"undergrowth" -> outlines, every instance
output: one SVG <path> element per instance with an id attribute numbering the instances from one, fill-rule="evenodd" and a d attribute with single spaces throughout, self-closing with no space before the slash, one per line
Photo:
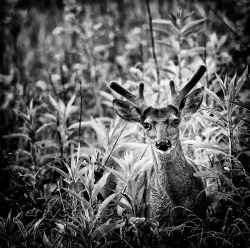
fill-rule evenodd
<path id="1" fill-rule="evenodd" d="M 0 75 L 4 86 L 0 114 L 4 116 L 1 129 L 4 143 L 0 156 L 0 177 L 3 187 L 0 191 L 0 247 L 185 247 L 250 247 L 250 206 L 249 119 L 248 88 L 249 78 L 247 57 L 237 66 L 235 57 L 230 53 L 236 39 L 247 52 L 243 29 L 239 31 L 242 37 L 238 37 L 230 23 L 222 13 L 215 13 L 213 1 L 206 4 L 197 1 L 192 13 L 188 3 L 170 4 L 167 19 L 159 18 L 151 20 L 158 12 L 149 1 L 145 1 L 144 17 L 137 21 L 135 28 L 127 27 L 118 14 L 110 18 L 109 13 L 100 14 L 99 19 L 93 16 L 91 6 L 67 1 L 61 16 L 56 15 L 58 26 L 47 32 L 48 20 L 39 12 L 39 19 L 42 23 L 38 31 L 41 40 L 35 45 L 27 38 L 22 44 L 27 52 L 22 69 L 19 64 L 13 65 L 8 75 Z M 205 96 L 199 112 L 182 121 L 180 136 L 186 156 L 198 165 L 199 171 L 194 176 L 203 178 L 210 203 L 205 221 L 190 213 L 189 221 L 177 226 L 161 227 L 157 221 L 145 218 L 145 205 L 142 200 L 144 187 L 137 195 L 138 177 L 148 162 L 147 147 L 139 145 L 146 142 L 140 126 L 127 124 L 113 113 L 112 106 L 113 94 L 108 87 L 109 81 L 116 80 L 129 90 L 135 91 L 140 81 L 145 81 L 145 98 L 155 107 L 165 106 L 170 95 L 169 80 L 173 78 L 179 88 L 187 82 L 193 72 L 201 64 L 205 64 L 208 70 L 200 83 L 205 87 Z M 26 33 L 28 38 L 39 25 L 35 22 L 20 34 L 18 43 Z M 121 182 L 118 187 L 106 188 L 106 182 L 118 178 Z M 32 65 L 36 53 L 42 55 L 37 66 Z M 219 17 L 222 27 L 218 28 L 218 23 L 213 20 Z M 139 156 L 132 144 L 136 145 L 141 152 Z M 225 24 L 229 31 L 221 33 Z M 26 83 L 28 77 L 36 83 Z M 28 15 L 37 15 L 34 9 Z M 119 147 L 124 146 L 128 149 L 121 151 Z M 116 170 L 115 165 L 119 165 L 122 170 Z M 113 1 L 109 7 L 117 7 Z M 127 202 L 118 202 L 123 197 Z M 136 11 L 143 11 L 136 5 Z M 245 8 L 250 8 L 243 0 Z M 235 20 L 241 24 L 244 20 Z M 236 4 L 239 9 L 244 7 Z M 119 26 L 124 32 L 120 33 Z"/>

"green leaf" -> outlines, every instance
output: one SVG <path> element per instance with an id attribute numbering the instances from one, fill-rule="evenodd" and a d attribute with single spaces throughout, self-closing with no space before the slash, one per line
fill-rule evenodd
<path id="1" fill-rule="evenodd" d="M 76 96 L 77 95 L 73 95 L 67 104 L 66 109 L 69 107 L 71 107 L 75 100 Z M 66 112 L 67 112 L 67 111 L 66 110 Z"/>
<path id="2" fill-rule="evenodd" d="M 220 152 L 221 153 L 228 155 L 228 149 L 223 149 L 216 145 L 213 145 L 205 143 L 200 143 L 195 140 L 187 140 L 182 142 L 184 144 L 192 145 L 197 149 L 209 149 Z"/>
<path id="3" fill-rule="evenodd" d="M 227 91 L 224 85 L 223 81 L 217 73 L 215 73 L 217 80 L 219 83 L 223 92 L 224 96 L 225 97 L 227 93 Z"/>
<path id="4" fill-rule="evenodd" d="M 73 223 L 68 221 L 62 220 L 57 219 L 58 222 L 66 225 L 71 228 L 75 231 L 83 238 L 84 236 L 81 228 L 80 228 L 76 225 Z"/>
<path id="5" fill-rule="evenodd" d="M 95 131 L 97 135 L 98 139 L 100 143 L 106 151 L 108 148 L 108 141 L 107 132 L 105 127 L 101 121 L 97 119 L 92 119 L 91 121 L 92 127 Z"/>
<path id="6" fill-rule="evenodd" d="M 136 205 L 139 207 L 141 204 L 145 190 L 145 184 L 143 184 L 138 191 L 137 197 L 136 200 Z"/>
<path id="7" fill-rule="evenodd" d="M 46 113 L 42 116 L 47 119 L 52 120 L 55 122 L 57 122 L 57 117 L 55 115 L 48 113 Z M 44 121 L 42 122 L 46 122 L 48 121 Z"/>
<path id="8" fill-rule="evenodd" d="M 96 228 L 92 234 L 91 238 L 92 242 L 93 240 L 98 241 L 103 237 L 112 231 L 118 228 L 124 227 L 125 223 L 120 221 L 120 222 L 113 223 L 109 223 L 110 221 L 109 219 L 107 222 L 101 225 L 97 228 Z"/>
<path id="9" fill-rule="evenodd" d="M 48 147 L 54 148 L 59 150 L 59 145 L 53 141 L 51 140 L 41 140 L 43 141 L 39 141 L 35 142 L 35 146 L 36 145 L 41 149 L 50 148 Z"/>
<path id="10" fill-rule="evenodd" d="M 67 120 L 71 115 L 72 114 L 76 112 L 79 108 L 78 106 L 72 106 L 73 102 L 75 101 L 75 97 L 77 96 L 73 95 L 68 103 L 66 107 L 65 114 L 65 119 Z"/>
<path id="11" fill-rule="evenodd" d="M 72 170 L 70 166 L 65 162 L 62 160 L 63 163 L 67 169 L 69 174 L 72 179 L 73 177 Z M 72 166 L 72 165 L 71 164 L 71 166 Z M 69 177 L 69 179 L 70 179 L 70 178 Z"/>
<path id="12" fill-rule="evenodd" d="M 163 29 L 157 27 L 153 27 L 153 31 L 154 31 L 161 34 L 167 36 L 165 37 L 169 37 L 173 35 L 174 34 L 170 32 Z"/>
<path id="13" fill-rule="evenodd" d="M 217 43 L 217 51 L 223 50 L 222 49 L 223 45 L 224 45 L 228 38 L 228 36 L 226 35 L 222 35 L 224 36 L 221 36 Z"/>
<path id="14" fill-rule="evenodd" d="M 104 91 L 99 91 L 99 93 L 102 97 L 106 98 L 109 102 L 112 102 L 114 100 L 114 96 Z"/>
<path id="15" fill-rule="evenodd" d="M 236 71 L 235 73 L 229 84 L 229 101 L 234 101 L 235 97 L 236 90 L 235 87 L 236 74 L 237 76 Z"/>
<path id="16" fill-rule="evenodd" d="M 195 12 L 193 12 L 186 14 L 182 19 L 182 23 L 186 22 L 194 13 Z"/>
<path id="17" fill-rule="evenodd" d="M 226 90 L 226 94 L 224 98 L 225 99 L 227 99 L 228 91 L 229 93 L 228 84 L 229 86 L 228 81 L 228 75 L 227 73 L 224 79 L 224 82 L 223 83 Z"/>
<path id="18" fill-rule="evenodd" d="M 87 127 L 91 127 L 91 121 L 83 121 L 80 123 L 79 122 L 72 124 L 72 125 L 68 127 L 68 130 L 74 129 L 78 129 L 80 124 L 81 127 L 82 128 Z"/>
<path id="19" fill-rule="evenodd" d="M 175 16 L 174 14 L 170 13 L 169 18 L 170 16 L 171 21 L 178 31 L 180 28 L 180 19 Z"/>
<path id="20" fill-rule="evenodd" d="M 118 192 L 112 194 L 108 197 L 99 205 L 98 210 L 96 217 L 97 218 L 99 218 L 102 213 L 102 212 L 111 201 L 115 199 L 115 198 L 121 194 L 122 193 Z"/>
<path id="21" fill-rule="evenodd" d="M 107 179 L 110 174 L 110 172 L 109 172 L 105 174 L 104 174 L 94 186 L 94 188 L 92 192 L 92 199 L 95 200 L 96 200 L 98 193 L 100 193 L 101 189 L 102 190 L 106 183 Z"/>
<path id="22" fill-rule="evenodd" d="M 59 105 L 54 98 L 50 95 L 49 94 L 49 99 L 51 103 L 55 109 L 56 110 L 59 112 Z"/>
<path id="23" fill-rule="evenodd" d="M 27 156 L 32 160 L 33 160 L 33 156 L 32 153 L 20 148 L 17 150 L 18 155 L 19 153 Z"/>
<path id="24" fill-rule="evenodd" d="M 67 174 L 59 168 L 58 168 L 54 166 L 49 165 L 47 166 L 55 170 L 60 174 L 69 182 L 70 181 L 70 177 L 67 175 L 69 174 Z"/>
<path id="25" fill-rule="evenodd" d="M 221 177 L 217 174 L 219 173 L 211 170 L 207 170 L 205 171 L 200 171 L 193 174 L 195 177 L 210 178 L 218 179 Z"/>
<path id="26" fill-rule="evenodd" d="M 169 43 L 164 41 L 156 40 L 157 43 L 162 45 L 166 45 L 168 48 L 175 49 L 172 44 Z"/>
<path id="27" fill-rule="evenodd" d="M 1 217 L 0 225 L 0 234 L 6 234 L 6 229 L 4 223 L 3 224 L 4 221 L 3 219 L 3 222 L 2 221 L 1 223 L 2 219 Z"/>
<path id="28" fill-rule="evenodd" d="M 159 19 L 152 20 L 152 23 L 155 24 L 162 24 L 172 26 L 174 28 L 173 24 L 171 20 L 160 19 Z"/>
<path id="29" fill-rule="evenodd" d="M 239 119 L 242 119 L 240 120 L 250 126 L 250 121 L 242 118 L 238 116 Z"/>
<path id="30" fill-rule="evenodd" d="M 78 111 L 79 107 L 77 106 L 69 106 L 71 107 L 67 107 L 65 115 L 65 120 L 69 120 L 67 119 L 71 117 L 70 116 L 74 113 Z"/>
<path id="31" fill-rule="evenodd" d="M 124 173 L 119 172 L 111 168 L 107 167 L 105 168 L 108 170 L 114 175 L 127 185 L 127 180 L 125 175 L 124 174 Z"/>
<path id="32" fill-rule="evenodd" d="M 90 148 L 92 147 L 81 147 L 80 150 L 81 157 L 82 156 L 86 155 L 90 157 L 92 156 L 95 156 L 95 151 L 94 147 Z M 78 153 L 79 152 L 74 152 L 70 155 L 76 157 Z"/>
<path id="33" fill-rule="evenodd" d="M 108 138 L 106 133 L 106 129 L 102 122 L 97 119 L 93 119 L 90 121 L 85 121 L 80 123 L 81 127 L 81 128 L 86 127 L 92 127 L 95 131 L 97 135 L 98 139 L 98 140 L 105 150 L 108 149 Z M 79 122 L 71 125 L 68 129 L 69 130 L 74 129 L 78 129 L 79 127 Z"/>
<path id="34" fill-rule="evenodd" d="M 31 141 L 31 139 L 28 135 L 20 133 L 12 133 L 14 134 L 4 135 L 1 137 L 5 138 L 23 138 L 29 141 Z"/>
<path id="35" fill-rule="evenodd" d="M 170 37 L 175 34 L 171 32 L 161 28 L 155 27 L 153 27 L 153 31 L 157 33 L 161 34 L 167 37 Z"/>
<path id="36" fill-rule="evenodd" d="M 43 131 L 49 127 L 56 126 L 56 123 L 54 122 L 49 122 L 51 123 L 46 123 L 44 124 L 36 130 L 37 135 L 38 134 Z"/>
<path id="37" fill-rule="evenodd" d="M 201 54 L 204 54 L 205 50 L 205 48 L 203 47 L 193 47 L 195 48 L 187 49 L 182 49 L 180 53 L 181 57 L 183 58 L 190 57 L 194 57 Z"/>
<path id="38" fill-rule="evenodd" d="M 128 193 L 131 197 L 132 198 L 132 202 L 135 203 L 136 199 L 136 194 L 137 186 L 135 180 L 133 178 L 129 178 L 128 183 Z"/>
<path id="39" fill-rule="evenodd" d="M 245 103 L 238 101 L 227 101 L 233 103 L 234 104 L 244 108 L 248 110 L 250 110 L 250 103 Z"/>
<path id="40" fill-rule="evenodd" d="M 11 168 L 15 168 L 17 170 L 25 173 L 30 174 L 32 173 L 29 168 L 23 167 L 25 166 L 14 165 L 12 166 L 11 167 Z"/>
<path id="41" fill-rule="evenodd" d="M 12 211 L 12 209 L 10 209 L 10 210 L 7 217 L 5 225 L 6 231 L 7 233 L 11 233 L 14 226 Z"/>
<path id="42" fill-rule="evenodd" d="M 127 200 L 122 198 L 122 199 L 119 200 L 121 201 L 118 201 L 117 205 L 121 207 L 122 209 L 126 209 L 129 213 L 129 214 L 133 216 L 134 214 L 134 212 L 131 205 Z M 129 204 L 127 204 L 124 202 L 125 201 Z"/>
<path id="43" fill-rule="evenodd" d="M 50 242 L 44 230 L 42 241 L 43 239 L 43 241 L 46 246 L 46 248 L 54 248 L 54 246 L 52 242 Z"/>
<path id="44" fill-rule="evenodd" d="M 224 109 L 225 109 L 225 107 L 223 103 L 219 97 L 213 92 L 207 88 L 204 88 L 205 92 L 212 97 L 215 101 L 219 103 L 220 106 Z"/>
<path id="45" fill-rule="evenodd" d="M 17 112 L 17 115 L 21 117 L 25 122 L 26 124 L 30 125 L 31 123 L 30 116 L 27 115 L 21 112 Z"/>
<path id="46" fill-rule="evenodd" d="M 36 230 L 44 219 L 44 217 L 41 218 L 34 223 L 33 226 L 34 231 L 36 231 Z"/>
<path id="47" fill-rule="evenodd" d="M 17 220 L 16 223 L 18 226 L 20 231 L 21 231 L 23 238 L 26 238 L 27 236 L 27 232 L 23 224 L 20 220 Z"/>
<path id="48" fill-rule="evenodd" d="M 39 161 L 42 165 L 46 165 L 50 162 L 54 161 L 60 154 L 58 153 L 50 153 L 52 154 L 48 154 L 40 155 L 39 157 Z"/>
<path id="49" fill-rule="evenodd" d="M 113 158 L 122 169 L 125 174 L 128 174 L 130 172 L 129 165 L 129 161 L 124 158 L 125 159 L 119 158 L 113 157 Z"/>
<path id="50" fill-rule="evenodd" d="M 143 158 L 137 162 L 133 165 L 133 172 L 132 176 L 135 177 L 143 170 L 148 166 L 148 163 L 147 162 L 151 163 L 151 161 L 146 157 L 144 158 Z"/>
<path id="51" fill-rule="evenodd" d="M 72 190 L 65 188 L 63 188 L 64 190 L 70 194 L 76 199 L 82 203 L 85 209 L 87 209 L 91 208 L 90 203 L 83 197 L 81 197 L 81 195 Z"/>
<path id="52" fill-rule="evenodd" d="M 193 33 L 198 26 L 202 24 L 206 21 L 206 18 L 198 20 L 197 20 L 190 22 L 184 26 L 181 30 L 181 36 L 184 36 L 182 37 L 189 35 L 187 34 Z"/>
<path id="53" fill-rule="evenodd" d="M 83 184 L 84 185 L 89 197 L 91 197 L 91 193 L 92 189 L 91 188 L 91 184 L 88 177 L 87 176 L 83 176 L 81 173 L 81 169 L 79 172 L 79 175 L 78 175 L 80 179 Z"/>
<path id="54" fill-rule="evenodd" d="M 236 86 L 236 90 L 235 95 L 237 96 L 245 82 L 248 76 L 248 66 L 247 66 L 241 77 L 237 80 Z"/>

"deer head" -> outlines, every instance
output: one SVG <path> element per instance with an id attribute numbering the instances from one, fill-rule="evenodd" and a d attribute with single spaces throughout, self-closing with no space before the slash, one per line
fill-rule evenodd
<path id="1" fill-rule="evenodd" d="M 175 84 L 173 80 L 170 81 L 171 101 L 172 103 L 163 108 L 154 108 L 146 104 L 143 93 L 144 89 L 144 84 L 142 81 L 139 85 L 139 92 L 138 96 L 131 93 L 116 82 L 111 82 L 110 87 L 119 94 L 128 100 L 129 102 L 116 99 L 113 101 L 113 105 L 116 112 L 121 118 L 129 122 L 137 122 L 141 124 L 144 130 L 149 142 L 152 146 L 154 150 L 163 154 L 167 154 L 174 150 L 180 142 L 179 139 L 179 126 L 182 117 L 195 113 L 199 108 L 202 101 L 204 88 L 202 87 L 195 90 L 190 93 L 192 89 L 198 82 L 206 71 L 206 67 L 202 64 L 184 87 L 179 92 L 175 88 Z"/>

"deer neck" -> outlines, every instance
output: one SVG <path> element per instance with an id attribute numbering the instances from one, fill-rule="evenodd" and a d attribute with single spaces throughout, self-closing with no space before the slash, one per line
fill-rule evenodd
<path id="1" fill-rule="evenodd" d="M 168 154 L 161 154 L 160 152 L 154 151 L 156 156 L 157 162 L 155 167 L 158 183 L 157 187 L 161 187 L 161 190 L 167 193 L 173 205 L 178 206 L 185 206 L 187 199 L 194 188 L 194 180 L 193 173 L 195 172 L 193 167 L 188 164 L 185 158 L 180 141 L 179 141 L 175 148 Z"/>

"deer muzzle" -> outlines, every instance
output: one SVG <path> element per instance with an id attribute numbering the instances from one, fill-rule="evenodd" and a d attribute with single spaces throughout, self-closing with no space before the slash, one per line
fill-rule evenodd
<path id="1" fill-rule="evenodd" d="M 167 140 L 157 141 L 156 144 L 156 148 L 162 151 L 166 151 L 170 149 L 171 147 L 171 143 L 170 139 L 165 139 Z"/>

